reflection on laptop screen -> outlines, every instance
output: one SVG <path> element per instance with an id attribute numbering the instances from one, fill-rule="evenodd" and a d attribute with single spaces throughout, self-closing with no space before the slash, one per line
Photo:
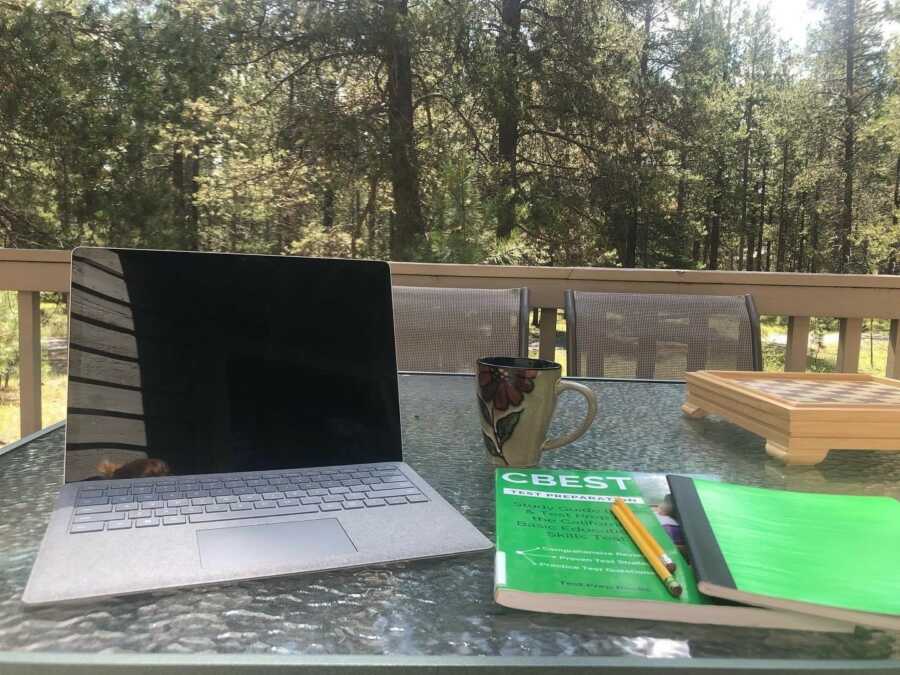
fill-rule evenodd
<path id="1" fill-rule="evenodd" d="M 65 481 L 247 471 L 401 460 L 401 448 L 389 270 L 387 263 L 271 256 L 80 248 L 73 253 Z"/>

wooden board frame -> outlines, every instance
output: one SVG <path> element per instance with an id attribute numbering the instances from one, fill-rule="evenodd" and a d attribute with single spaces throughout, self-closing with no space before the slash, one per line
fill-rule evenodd
<path id="1" fill-rule="evenodd" d="M 701 418 L 708 414 L 715 414 L 766 439 L 766 453 L 786 464 L 810 465 L 822 462 L 831 449 L 852 450 L 861 449 L 900 453 L 900 403 L 875 402 L 864 404 L 850 404 L 838 402 L 811 402 L 795 401 L 741 385 L 742 380 L 807 380 L 819 382 L 867 382 L 876 383 L 900 390 L 900 381 L 892 379 L 857 373 L 766 373 L 746 371 L 698 371 L 686 374 L 686 398 L 681 410 L 690 418 Z"/>

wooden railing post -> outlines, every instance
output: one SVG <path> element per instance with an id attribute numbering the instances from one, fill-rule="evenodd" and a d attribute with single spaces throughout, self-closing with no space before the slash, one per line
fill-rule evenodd
<path id="1" fill-rule="evenodd" d="M 553 307 L 542 307 L 540 315 L 539 338 L 539 352 L 540 358 L 551 361 L 555 360 L 556 327 L 557 315 L 557 308 Z"/>
<path id="2" fill-rule="evenodd" d="M 806 368 L 810 323 L 810 316 L 789 316 L 788 321 L 788 326 L 785 359 L 785 371 L 792 372 L 804 372 Z"/>
<path id="3" fill-rule="evenodd" d="M 858 371 L 862 323 L 862 318 L 841 318 L 839 324 L 839 340 L 836 367 L 837 372 L 854 373 Z"/>
<path id="4" fill-rule="evenodd" d="M 890 329 L 888 345 L 886 376 L 891 378 L 900 379 L 900 319 L 892 319 L 890 323 Z"/>
<path id="5" fill-rule="evenodd" d="M 19 291 L 18 296 L 19 330 L 19 378 L 20 400 L 20 429 L 23 437 L 41 429 L 41 354 L 40 331 L 40 293 L 32 291 Z"/>

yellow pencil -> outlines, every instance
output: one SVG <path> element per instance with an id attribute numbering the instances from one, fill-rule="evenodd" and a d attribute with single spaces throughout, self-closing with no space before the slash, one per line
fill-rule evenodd
<path id="1" fill-rule="evenodd" d="M 622 508 L 638 530 L 642 533 L 653 549 L 655 554 L 659 557 L 664 566 L 671 572 L 676 572 L 676 563 L 667 555 L 659 544 L 633 512 L 622 498 L 616 498 L 614 502 Z"/>
<path id="2" fill-rule="evenodd" d="M 682 587 L 662 563 L 640 531 L 636 529 L 624 510 L 614 503 L 611 510 L 626 532 L 644 556 L 672 596 L 679 597 L 683 591 Z"/>

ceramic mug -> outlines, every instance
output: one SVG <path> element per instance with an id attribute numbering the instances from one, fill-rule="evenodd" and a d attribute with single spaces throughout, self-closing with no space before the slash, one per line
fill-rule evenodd
<path id="1" fill-rule="evenodd" d="M 597 411 L 597 400 L 592 390 L 581 384 L 561 380 L 561 365 L 547 360 L 507 357 L 487 357 L 477 361 L 477 395 L 483 440 L 490 459 L 495 465 L 525 467 L 537 465 L 544 450 L 556 449 L 574 441 L 583 435 L 593 422 Z M 588 407 L 587 414 L 575 430 L 558 438 L 545 439 L 555 410 L 560 392 L 571 389 L 585 397 Z"/>

